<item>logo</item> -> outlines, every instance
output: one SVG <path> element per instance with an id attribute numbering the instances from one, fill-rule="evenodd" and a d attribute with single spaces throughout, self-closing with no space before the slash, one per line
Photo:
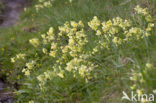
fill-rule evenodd
<path id="1" fill-rule="evenodd" d="M 147 101 L 151 102 L 154 101 L 155 97 L 154 99 L 154 94 L 148 94 L 150 95 L 146 94 L 141 94 L 143 95 L 135 94 L 132 90 L 131 92 L 131 96 L 127 96 L 129 95 L 124 91 L 122 92 L 123 94 L 122 100 L 134 101 L 132 102 L 137 101 L 144 101 L 149 102 Z"/>

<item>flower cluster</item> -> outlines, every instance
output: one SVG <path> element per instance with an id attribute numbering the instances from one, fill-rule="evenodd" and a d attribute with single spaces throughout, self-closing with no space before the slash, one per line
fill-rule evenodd
<path id="1" fill-rule="evenodd" d="M 95 15 L 93 19 L 91 20 L 93 21 L 88 22 L 88 24 L 92 29 L 96 31 L 100 25 L 100 20 L 98 20 L 98 19 Z"/>
<path id="2" fill-rule="evenodd" d="M 113 20 L 103 21 L 105 22 L 100 23 L 100 20 L 95 16 L 92 21 L 88 22 L 89 27 L 96 32 L 95 34 L 101 38 L 103 39 L 99 41 L 98 41 L 101 46 L 97 46 L 93 49 L 93 53 L 95 53 L 97 50 L 97 48 L 103 48 L 105 46 L 107 48 L 109 48 L 109 45 L 112 43 L 114 43 L 116 46 L 127 43 L 127 42 L 136 41 L 140 40 L 151 35 L 150 33 L 153 27 L 154 27 L 154 23 L 150 22 L 148 19 L 147 24 L 147 25 L 146 29 L 138 27 L 134 25 L 132 25 L 132 21 L 128 20 L 124 20 L 119 17 L 113 18 Z M 150 16 L 150 14 L 144 9 L 138 10 L 138 6 L 134 9 L 136 10 L 138 14 L 145 14 L 143 15 L 146 19 L 146 16 Z M 102 24 L 102 27 L 99 25 Z M 140 13 L 143 12 L 145 13 Z"/>
<path id="3" fill-rule="evenodd" d="M 152 18 L 150 14 L 148 13 L 147 8 L 143 8 L 145 9 L 141 8 L 138 4 L 135 8 L 136 13 L 140 15 L 144 16 L 147 22 L 151 22 L 152 20 Z"/>
<path id="4" fill-rule="evenodd" d="M 35 6 L 37 13 L 40 9 L 44 8 L 47 8 L 52 6 L 52 2 L 55 0 L 39 0 L 39 3 L 36 5 Z"/>
<path id="5" fill-rule="evenodd" d="M 68 72 L 73 72 L 74 73 L 74 77 L 76 77 L 76 73 L 78 73 L 81 77 L 85 77 L 90 75 L 90 71 L 92 71 L 92 70 L 94 66 L 94 65 L 88 62 L 83 60 L 84 59 L 79 58 L 76 58 L 72 59 L 69 63 L 68 61 L 66 68 L 65 66 L 65 70 L 70 71 Z M 90 67 L 87 66 L 88 64 L 89 66 Z"/>
<path id="6" fill-rule="evenodd" d="M 49 84 L 59 84 L 54 83 L 55 79 L 59 80 L 63 82 L 68 79 L 68 77 L 74 78 L 74 80 L 82 80 L 86 84 L 90 82 L 90 80 L 97 76 L 95 72 L 97 68 L 99 69 L 103 69 L 102 66 L 97 63 L 96 64 L 97 60 L 93 59 L 100 55 L 105 55 L 103 51 L 108 52 L 114 51 L 114 48 L 119 48 L 123 45 L 130 44 L 133 42 L 133 44 L 138 42 L 145 38 L 149 37 L 154 25 L 151 21 L 146 19 L 146 24 L 143 28 L 135 24 L 133 20 L 123 19 L 119 17 L 114 18 L 111 20 L 105 21 L 101 21 L 95 16 L 92 20 L 88 22 L 88 25 L 86 25 L 81 21 L 75 21 L 65 22 L 64 25 L 60 26 L 55 31 L 53 27 L 49 27 L 49 29 L 46 33 L 42 34 L 40 38 L 34 38 L 29 40 L 30 44 L 32 44 L 35 48 L 40 54 L 39 59 L 44 61 L 47 67 L 38 69 L 42 72 L 33 73 L 35 72 L 34 68 L 38 61 L 33 58 L 31 62 L 26 63 L 22 71 L 27 77 L 36 75 L 33 79 L 37 80 L 38 85 L 41 92 L 43 92 L 51 88 Z M 143 84 L 145 81 L 142 73 L 134 73 L 130 79 L 135 82 L 139 81 Z M 150 16 L 146 9 L 143 9 L 138 6 L 135 9 L 139 15 L 141 14 L 146 18 Z M 21 58 L 24 59 L 23 55 L 20 54 L 15 58 L 11 58 L 11 61 L 14 62 L 16 58 Z M 138 88 L 137 92 L 141 94 L 143 90 Z M 131 87 L 131 89 L 137 88 L 136 84 Z M 146 67 L 151 68 L 151 64 L 147 64 Z M 40 0 L 41 4 L 46 0 Z M 49 65 L 47 61 L 51 63 Z M 33 54 L 36 55 L 36 52 Z"/>
<path id="7" fill-rule="evenodd" d="M 137 91 L 135 92 L 139 94 L 138 95 L 144 94 L 142 93 L 144 92 L 150 92 L 145 90 L 147 89 L 144 88 L 148 88 L 150 91 L 154 91 L 152 86 L 155 86 L 155 84 L 152 84 L 156 81 L 152 80 L 151 79 L 151 78 L 155 78 L 155 69 L 152 69 L 155 67 L 150 63 L 146 63 L 144 67 L 141 68 L 141 71 L 137 69 L 138 71 L 135 70 L 132 74 L 132 77 L 131 75 L 130 79 L 133 83 L 134 84 L 130 87 L 133 91 Z M 131 37 L 135 37 L 138 41 L 140 38 L 149 37 L 151 35 L 151 31 L 152 31 L 154 27 L 154 23 L 152 22 L 152 18 L 150 14 L 147 12 L 147 8 L 144 9 L 139 6 L 136 6 L 135 10 L 137 15 L 138 13 L 142 18 L 143 16 L 142 20 L 143 18 L 146 22 L 145 27 L 144 29 L 136 27 L 134 27 L 130 29 L 129 30 L 129 34 L 127 31 L 127 38 Z"/>
<path id="8" fill-rule="evenodd" d="M 29 40 L 30 44 L 31 44 L 35 47 L 39 46 L 39 40 L 36 38 L 32 38 L 34 39 Z"/>
<path id="9" fill-rule="evenodd" d="M 64 37 L 63 33 L 64 34 L 67 36 L 68 40 L 67 44 L 66 46 L 62 46 L 62 51 L 64 54 L 63 53 L 64 57 L 68 52 L 72 57 L 74 57 L 78 56 L 78 54 L 83 52 L 82 49 L 83 47 L 88 41 L 86 37 L 86 35 L 84 31 L 84 23 L 83 25 L 82 21 L 79 21 L 77 24 L 75 21 L 71 21 L 71 27 L 68 26 L 70 26 L 69 23 L 67 23 L 63 26 L 65 27 L 61 27 L 59 28 L 63 28 L 67 30 L 68 31 L 64 31 L 60 29 L 60 31 L 59 35 L 61 39 L 63 35 Z"/>
<path id="10" fill-rule="evenodd" d="M 85 27 L 84 23 L 82 21 L 76 22 L 75 21 L 67 22 L 62 26 L 57 27 L 59 31 L 58 33 L 54 33 L 54 28 L 50 27 L 47 33 L 41 35 L 42 40 L 40 43 L 38 38 L 34 38 L 29 40 L 30 43 L 36 48 L 40 45 L 41 45 L 43 54 L 48 55 L 56 60 L 56 65 L 60 65 L 59 70 L 60 71 L 55 72 L 58 76 L 63 78 L 64 76 L 64 70 L 71 72 L 73 72 L 74 76 L 77 72 L 83 77 L 85 77 L 86 73 L 89 74 L 89 72 L 93 69 L 90 69 L 91 65 L 91 63 L 89 68 L 88 65 L 90 64 L 85 65 L 81 63 L 83 60 L 79 58 L 83 55 L 87 55 L 91 56 L 96 53 L 101 49 L 105 49 L 109 50 L 112 46 L 113 45 L 119 46 L 132 41 L 137 41 L 145 37 L 146 37 L 150 36 L 150 32 L 154 26 L 154 24 L 150 22 L 147 22 L 147 27 L 146 29 L 137 27 L 138 26 L 132 25 L 132 21 L 128 20 L 123 20 L 122 18 L 118 17 L 114 18 L 111 20 L 101 22 L 96 16 L 88 23 L 88 25 L 93 31 L 92 30 L 94 36 L 87 35 L 87 31 L 85 31 L 84 27 Z M 26 64 L 27 69 L 23 69 L 23 71 L 26 75 L 30 75 L 30 71 L 33 67 L 35 62 L 31 62 Z M 141 9 L 138 5 L 135 9 L 139 15 L 140 14 L 146 15 L 149 13 L 145 10 L 147 9 Z M 93 49 L 91 50 L 86 48 L 87 44 L 91 48 Z M 14 62 L 14 58 L 11 58 L 12 62 Z M 57 66 L 54 68 L 53 66 L 53 70 L 59 67 Z M 39 80 L 41 81 L 41 77 L 44 77 L 42 76 L 37 77 L 40 78 Z M 22 57 L 21 56 L 20 54 L 17 58 L 18 58 Z M 39 2 L 44 2 L 44 0 L 43 0 Z M 67 65 L 65 66 L 60 67 L 62 66 L 61 65 Z M 91 41 L 93 39 L 96 41 Z M 45 80 L 49 78 L 44 78 Z M 90 41 L 87 40 L 90 39 Z M 57 42 L 60 41 L 62 42 Z M 45 76 L 48 77 L 50 76 Z"/>
<path id="11" fill-rule="evenodd" d="M 141 8 L 138 4 L 135 8 L 135 10 L 138 14 L 147 15 L 148 14 L 147 9 L 146 7 L 145 9 Z"/>
<path id="12" fill-rule="evenodd" d="M 22 72 L 26 73 L 24 74 L 28 76 L 29 74 L 30 76 L 30 72 L 34 67 L 36 63 L 35 61 L 31 61 L 31 62 L 26 63 L 25 68 L 23 68 Z"/>
<path id="13" fill-rule="evenodd" d="M 25 54 L 20 53 L 16 55 L 16 56 L 11 58 L 11 62 L 14 63 L 16 60 L 25 59 Z"/>
<path id="14" fill-rule="evenodd" d="M 133 84 L 130 88 L 132 89 L 130 90 L 137 91 L 135 92 L 139 95 L 145 94 L 142 92 L 148 92 L 144 89 L 145 87 L 143 86 L 148 86 L 149 84 L 147 83 L 150 83 L 150 87 L 151 85 L 154 81 L 149 81 L 149 77 L 152 75 L 149 73 L 153 71 L 153 65 L 150 63 L 146 63 L 145 68 L 141 68 L 143 69 L 141 73 L 140 71 L 136 72 L 136 71 L 132 73 L 132 77 L 131 75 L 130 79 L 133 83 Z M 149 92 L 153 91 L 155 90 L 152 90 Z M 153 89 L 151 87 L 149 88 Z"/>
<path id="15" fill-rule="evenodd" d="M 82 21 L 77 22 L 73 21 L 64 23 L 64 26 L 60 26 L 58 27 L 59 31 L 57 35 L 55 33 L 54 35 L 54 30 L 51 26 L 46 34 L 41 35 L 42 39 L 43 47 L 42 49 L 43 53 L 52 57 L 56 59 L 56 63 L 53 67 L 52 71 L 50 70 L 38 76 L 37 78 L 40 82 L 40 86 L 43 90 L 44 84 L 46 84 L 47 80 L 51 80 L 53 78 L 59 76 L 57 77 L 64 78 L 65 73 L 67 72 L 71 72 L 75 78 L 79 77 L 85 78 L 89 76 L 94 67 L 94 63 L 90 63 L 90 62 L 80 58 L 81 57 L 85 55 L 91 56 L 99 51 L 99 49 L 107 49 L 112 47 L 110 46 L 115 44 L 117 46 L 133 41 L 137 41 L 145 37 L 148 37 L 147 33 L 150 32 L 145 29 L 137 27 L 132 25 L 132 21 L 128 20 L 124 20 L 119 17 L 117 17 L 112 20 L 110 20 L 102 22 L 101 23 L 96 16 L 89 22 L 88 21 L 88 25 L 95 33 L 96 38 L 98 38 L 98 43 L 95 43 L 91 41 L 88 41 L 88 39 L 93 39 L 88 35 L 87 35 L 85 30 L 84 29 L 84 25 Z M 86 46 L 88 42 L 92 42 L 93 45 L 95 45 L 95 46 L 91 46 L 92 50 L 92 52 L 86 51 L 85 46 Z M 152 29 L 153 25 L 153 24 L 149 23 L 147 27 Z M 49 48 L 45 48 L 46 46 L 44 45 L 49 45 L 50 43 L 50 50 Z M 57 42 L 60 41 L 62 42 Z M 90 53 L 92 54 L 87 54 Z"/>
<path id="16" fill-rule="evenodd" d="M 48 70 L 46 71 L 42 74 L 41 73 L 38 77 L 37 75 L 37 79 L 39 82 L 40 89 L 43 90 L 44 88 L 44 86 L 47 81 L 47 80 L 51 80 L 53 78 L 54 74 L 52 71 Z"/>

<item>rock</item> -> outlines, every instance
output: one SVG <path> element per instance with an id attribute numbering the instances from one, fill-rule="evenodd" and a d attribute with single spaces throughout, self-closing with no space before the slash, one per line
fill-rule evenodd
<path id="1" fill-rule="evenodd" d="M 0 81 L 0 103 L 13 103 L 13 95 L 11 91 L 6 87 L 8 87 L 6 83 L 5 85 L 4 83 Z"/>

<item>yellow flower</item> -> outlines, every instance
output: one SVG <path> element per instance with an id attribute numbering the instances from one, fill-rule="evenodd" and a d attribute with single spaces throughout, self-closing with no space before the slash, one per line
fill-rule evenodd
<path id="1" fill-rule="evenodd" d="M 14 63 L 15 62 L 15 58 L 13 58 L 15 57 L 11 58 L 11 62 Z"/>
<path id="2" fill-rule="evenodd" d="M 121 44 L 122 40 L 118 37 L 114 37 L 112 41 L 115 43 L 113 44 L 117 44 L 115 45 Z"/>
<path id="3" fill-rule="evenodd" d="M 30 75 L 30 71 L 28 70 L 26 70 L 25 73 L 26 76 Z"/>
<path id="4" fill-rule="evenodd" d="M 54 31 L 53 27 L 50 27 L 48 32 L 46 33 L 49 35 L 53 35 Z"/>
<path id="5" fill-rule="evenodd" d="M 106 26 L 110 28 L 112 26 L 112 22 L 113 21 L 109 20 L 106 22 Z"/>
<path id="6" fill-rule="evenodd" d="M 84 26 L 83 22 L 81 21 L 79 21 L 78 25 L 83 28 Z"/>
<path id="7" fill-rule="evenodd" d="M 51 49 L 56 50 L 57 48 L 57 43 L 53 43 L 55 42 L 51 43 Z"/>
<path id="8" fill-rule="evenodd" d="M 137 89 L 139 90 L 136 91 L 138 95 L 142 95 L 143 94 L 142 90 Z"/>
<path id="9" fill-rule="evenodd" d="M 44 71 L 44 75 L 46 79 L 51 79 L 51 75 L 52 76 L 50 71 L 49 70 L 45 72 Z"/>
<path id="10" fill-rule="evenodd" d="M 138 14 L 147 15 L 148 14 L 147 9 L 146 7 L 145 9 L 141 8 L 138 4 L 135 8 L 135 10 Z"/>
<path id="11" fill-rule="evenodd" d="M 17 60 L 18 59 L 24 59 L 25 58 L 25 54 L 20 54 L 22 53 L 16 55 Z"/>
<path id="12" fill-rule="evenodd" d="M 48 2 L 44 2 L 44 6 L 47 7 L 53 6 L 52 5 L 50 1 L 46 1 Z"/>
<path id="13" fill-rule="evenodd" d="M 95 17 L 91 20 L 93 21 L 88 22 L 89 27 L 96 31 L 100 25 L 100 22 L 96 16 L 93 16 Z"/>
<path id="14" fill-rule="evenodd" d="M 146 67 L 148 68 L 152 68 L 153 65 L 149 63 L 146 63 Z"/>
<path id="15" fill-rule="evenodd" d="M 145 31 L 149 31 L 148 32 L 152 30 L 153 29 L 149 27 L 145 29 L 147 30 Z"/>
<path id="16" fill-rule="evenodd" d="M 74 40 L 73 39 L 69 39 L 69 45 L 74 45 Z"/>
<path id="17" fill-rule="evenodd" d="M 118 29 L 114 27 L 111 27 L 109 31 L 110 34 L 113 34 L 118 33 Z"/>
<path id="18" fill-rule="evenodd" d="M 44 82 L 44 77 L 45 79 L 44 75 L 41 75 L 37 76 L 37 78 L 40 82 Z"/>
<path id="19" fill-rule="evenodd" d="M 44 54 L 47 54 L 48 53 L 46 48 L 43 48 L 42 50 Z"/>
<path id="20" fill-rule="evenodd" d="M 152 93 L 156 94 L 156 89 L 152 91 L 154 92 Z"/>
<path id="21" fill-rule="evenodd" d="M 88 70 L 87 66 L 83 65 L 81 65 L 79 69 L 79 74 L 83 77 L 85 77 L 86 73 L 87 75 Z"/>
<path id="22" fill-rule="evenodd" d="M 39 44 L 39 40 L 36 38 L 32 38 L 34 39 L 30 39 L 29 42 L 35 47 L 37 47 Z"/>
<path id="23" fill-rule="evenodd" d="M 4 52 L 6 50 L 3 48 L 1 48 L 2 52 Z"/>
<path id="24" fill-rule="evenodd" d="M 109 82 L 110 78 L 109 75 L 108 77 L 107 75 L 106 80 L 108 80 Z"/>
<path id="25" fill-rule="evenodd" d="M 59 26 L 58 28 L 60 32 L 65 32 L 66 30 L 66 28 L 62 26 Z"/>
<path id="26" fill-rule="evenodd" d="M 110 20 L 106 22 L 104 21 L 102 24 L 102 29 L 105 34 L 112 26 L 113 25 L 111 20 Z"/>
<path id="27" fill-rule="evenodd" d="M 70 3 L 72 3 L 72 0 L 69 0 Z"/>
<path id="28" fill-rule="evenodd" d="M 151 36 L 151 34 L 147 32 L 145 34 L 146 38 L 147 37 Z"/>
<path id="29" fill-rule="evenodd" d="M 146 17 L 145 15 L 145 18 L 147 22 L 151 22 L 152 20 L 152 19 L 151 15 L 147 15 Z"/>
<path id="30" fill-rule="evenodd" d="M 96 35 L 101 35 L 102 34 L 100 30 L 97 30 Z"/>
<path id="31" fill-rule="evenodd" d="M 130 80 L 135 81 L 139 80 L 138 79 L 136 74 L 134 74 L 131 78 L 130 76 Z"/>
<path id="32" fill-rule="evenodd" d="M 45 36 L 47 35 L 43 34 L 41 35 L 42 39 L 45 39 L 47 37 Z"/>
<path id="33" fill-rule="evenodd" d="M 149 27 L 153 28 L 154 27 L 154 23 L 149 23 L 148 26 Z"/>
<path id="34" fill-rule="evenodd" d="M 147 29 L 146 27 L 146 31 L 151 31 L 154 26 L 154 24 L 153 23 L 149 23 Z"/>
<path id="35" fill-rule="evenodd" d="M 35 102 L 31 100 L 32 101 L 27 102 L 30 103 L 35 103 Z"/>
<path id="36" fill-rule="evenodd" d="M 35 65 L 35 61 L 30 61 L 32 62 L 26 63 L 27 68 L 29 69 L 33 69 L 34 65 Z"/>
<path id="37" fill-rule="evenodd" d="M 134 85 L 130 87 L 132 90 L 136 89 L 136 85 Z"/>
<path id="38" fill-rule="evenodd" d="M 71 26 L 75 28 L 77 28 L 78 24 L 74 21 L 71 21 Z"/>
<path id="39" fill-rule="evenodd" d="M 63 48 L 62 51 L 63 53 L 67 53 L 68 51 L 68 47 L 67 46 Z"/>
<path id="40" fill-rule="evenodd" d="M 62 71 L 60 71 L 57 75 L 62 78 L 64 78 L 64 72 Z"/>
<path id="41" fill-rule="evenodd" d="M 56 51 L 50 51 L 49 55 L 53 57 L 56 57 Z"/>
<path id="42" fill-rule="evenodd" d="M 114 37 L 113 41 L 116 45 L 118 42 L 118 37 Z"/>

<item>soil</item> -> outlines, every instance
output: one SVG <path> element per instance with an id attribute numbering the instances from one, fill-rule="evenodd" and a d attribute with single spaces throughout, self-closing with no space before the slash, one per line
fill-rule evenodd
<path id="1" fill-rule="evenodd" d="M 25 7 L 29 5 L 29 4 L 28 0 L 0 0 L 0 2 L 4 5 L 4 9 L 3 10 L 1 15 L 0 13 L 0 26 L 6 27 L 13 26 L 11 25 L 15 24 L 15 22 L 19 19 L 20 13 L 21 12 L 23 11 Z"/>

